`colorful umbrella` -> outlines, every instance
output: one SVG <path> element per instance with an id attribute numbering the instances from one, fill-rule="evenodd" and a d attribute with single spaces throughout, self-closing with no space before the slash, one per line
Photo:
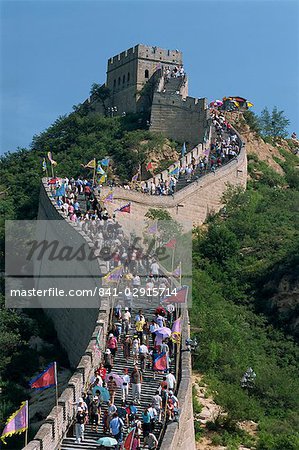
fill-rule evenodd
<path id="1" fill-rule="evenodd" d="M 156 308 L 155 313 L 156 314 L 162 315 L 166 315 L 166 312 L 165 308 L 164 308 L 161 306 L 160 306 Z"/>
<path id="2" fill-rule="evenodd" d="M 123 382 L 123 381 L 122 377 L 115 373 L 111 373 L 113 372 L 109 373 L 108 373 L 105 378 L 105 380 L 107 383 L 112 375 L 113 379 L 116 383 L 118 387 L 122 386 Z"/>
<path id="3" fill-rule="evenodd" d="M 54 185 L 55 184 L 59 181 L 59 178 L 51 178 L 48 182 L 48 184 Z"/>
<path id="4" fill-rule="evenodd" d="M 109 437 L 102 437 L 95 442 L 98 442 L 96 443 L 105 447 L 113 447 L 118 444 L 117 440 L 113 438 Z"/>
<path id="5" fill-rule="evenodd" d="M 169 337 L 171 334 L 171 329 L 170 329 L 167 327 L 160 327 L 155 330 L 155 333 L 161 335 L 163 337 Z"/>
<path id="6" fill-rule="evenodd" d="M 92 392 L 93 396 L 95 396 L 97 395 L 97 391 L 101 392 L 100 393 L 101 398 L 103 402 L 108 402 L 110 400 L 110 396 L 109 392 L 106 388 L 98 386 L 96 386 L 92 388 Z"/>

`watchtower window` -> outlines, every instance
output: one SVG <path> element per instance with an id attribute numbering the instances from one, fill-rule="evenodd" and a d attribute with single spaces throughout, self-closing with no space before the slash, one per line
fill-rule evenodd
<path id="1" fill-rule="evenodd" d="M 125 82 L 125 75 L 123 75 L 123 85 Z"/>
<path id="2" fill-rule="evenodd" d="M 113 86 L 114 90 L 116 87 L 116 79 L 114 79 Z"/>
<path id="3" fill-rule="evenodd" d="M 149 77 L 149 71 L 147 68 L 145 71 L 145 75 L 144 75 L 147 80 Z"/>
<path id="4" fill-rule="evenodd" d="M 131 81 L 130 80 L 130 74 L 128 71 L 127 78 L 127 82 Z"/>
<path id="5" fill-rule="evenodd" d="M 118 84 L 119 86 L 121 82 L 121 78 L 119 77 L 118 77 Z"/>

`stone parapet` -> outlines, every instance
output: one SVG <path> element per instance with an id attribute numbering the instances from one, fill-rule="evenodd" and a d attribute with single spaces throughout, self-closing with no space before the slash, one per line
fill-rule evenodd
<path id="1" fill-rule="evenodd" d="M 131 201 L 131 214 L 123 214 L 117 213 L 117 219 L 125 229 L 131 227 L 135 219 L 145 220 L 145 215 L 150 208 L 167 210 L 174 220 L 181 222 L 187 221 L 194 226 L 201 225 L 212 212 L 217 212 L 223 206 L 222 201 L 222 197 L 229 186 L 237 186 L 246 187 L 247 177 L 247 160 L 245 147 L 242 147 L 239 155 L 227 164 L 217 169 L 215 173 L 209 173 L 188 185 L 176 193 L 172 196 L 160 196 L 145 194 L 132 190 L 116 187 L 113 192 L 114 201 L 113 205 L 107 205 L 111 212 L 126 203 Z M 110 188 L 103 188 L 101 195 L 106 195 Z"/>
<path id="2" fill-rule="evenodd" d="M 84 326 L 82 326 L 82 309 L 49 309 L 45 312 L 53 321 L 61 344 L 67 351 L 70 361 L 77 362 L 77 366 L 68 383 L 67 387 L 58 398 L 58 405 L 52 409 L 33 439 L 23 450 L 57 450 L 62 440 L 73 421 L 75 416 L 75 409 L 74 404 L 82 394 L 94 370 L 101 360 L 101 353 L 95 346 L 96 339 L 100 348 L 104 348 L 110 313 L 110 304 L 108 299 L 102 299 L 100 309 L 84 309 Z M 57 207 L 55 201 L 50 195 L 50 189 L 47 184 L 47 179 L 43 179 L 40 197 L 40 206 L 38 220 L 62 220 L 67 218 Z M 89 242 L 86 235 L 69 221 L 71 237 L 72 228 L 84 239 Z M 99 268 L 98 273 L 102 272 L 102 260 L 97 260 Z"/>

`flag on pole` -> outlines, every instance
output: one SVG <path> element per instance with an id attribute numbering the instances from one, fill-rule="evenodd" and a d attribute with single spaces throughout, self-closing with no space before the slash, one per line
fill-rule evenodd
<path id="1" fill-rule="evenodd" d="M 149 171 L 153 169 L 153 167 L 152 162 L 149 162 L 146 166 L 146 170 Z"/>
<path id="2" fill-rule="evenodd" d="M 179 167 L 175 167 L 175 168 L 169 171 L 169 175 L 174 176 L 180 175 L 179 174 L 180 169 Z"/>
<path id="3" fill-rule="evenodd" d="M 101 184 L 102 184 L 106 181 L 107 175 L 105 174 L 103 175 L 98 179 L 98 183 Z"/>
<path id="4" fill-rule="evenodd" d="M 182 158 L 185 154 L 186 152 L 186 145 L 184 141 L 181 151 Z"/>
<path id="5" fill-rule="evenodd" d="M 126 438 L 124 442 L 124 449 L 126 450 L 130 450 L 132 449 L 135 433 L 136 428 L 134 427 L 129 433 Z"/>
<path id="6" fill-rule="evenodd" d="M 177 344 L 180 343 L 181 337 L 181 317 L 180 317 L 174 321 L 172 328 L 172 332 L 170 337 L 173 342 Z"/>
<path id="7" fill-rule="evenodd" d="M 45 171 L 47 170 L 46 160 L 44 156 L 42 164 L 42 170 Z"/>
<path id="8" fill-rule="evenodd" d="M 147 232 L 151 234 L 157 234 L 158 232 L 158 224 L 156 221 L 154 224 L 148 227 Z"/>
<path id="9" fill-rule="evenodd" d="M 172 303 L 179 304 L 185 304 L 187 303 L 188 293 L 188 286 L 183 286 L 179 289 L 176 289 L 176 292 L 169 296 L 164 297 L 161 301 L 162 302 L 163 302 L 166 304 Z"/>
<path id="10" fill-rule="evenodd" d="M 114 212 L 118 211 L 119 212 L 130 213 L 131 204 L 130 202 L 125 205 L 115 210 L 114 211 Z"/>
<path id="11" fill-rule="evenodd" d="M 47 155 L 50 162 L 52 166 L 57 166 L 57 162 L 53 160 L 52 156 L 52 152 L 50 150 Z"/>
<path id="12" fill-rule="evenodd" d="M 167 356 L 165 352 L 161 352 L 163 353 L 156 354 L 154 357 L 153 362 L 153 370 L 156 371 L 163 371 L 167 370 L 168 366 Z"/>
<path id="13" fill-rule="evenodd" d="M 90 168 L 94 169 L 96 166 L 96 162 L 95 158 L 91 160 L 86 164 L 87 165 L 81 164 L 82 167 L 86 168 Z"/>
<path id="14" fill-rule="evenodd" d="M 131 181 L 134 182 L 138 181 L 139 173 L 140 172 L 137 173 L 133 176 Z"/>
<path id="15" fill-rule="evenodd" d="M 20 434 L 28 429 L 28 400 L 21 403 L 20 408 L 7 419 L 6 425 L 4 429 L 0 438 L 4 444 L 6 444 L 5 439 L 15 434 Z"/>
<path id="16" fill-rule="evenodd" d="M 30 381 L 29 384 L 31 388 L 34 388 L 38 390 L 43 390 L 49 388 L 53 386 L 56 386 L 57 383 L 55 371 L 55 362 L 53 362 L 41 373 Z"/>
<path id="17" fill-rule="evenodd" d="M 176 244 L 176 239 L 174 238 L 168 241 L 168 242 L 164 244 L 164 247 L 171 248 L 175 248 Z"/>
<path id="18" fill-rule="evenodd" d="M 107 195 L 107 196 L 103 198 L 103 202 L 105 203 L 106 202 L 113 202 L 113 193 L 111 190 Z"/>
<path id="19" fill-rule="evenodd" d="M 100 161 L 98 161 L 97 168 L 96 170 L 97 174 L 102 175 L 106 174 L 105 173 L 105 172 L 101 166 Z"/>
<path id="20" fill-rule="evenodd" d="M 103 277 L 103 281 L 104 280 L 107 282 L 119 281 L 122 276 L 123 272 L 123 268 L 122 264 L 114 269 L 106 275 Z"/>
<path id="21" fill-rule="evenodd" d="M 180 262 L 176 269 L 172 272 L 172 276 L 176 278 L 179 278 L 181 275 L 181 264 Z"/>
<path id="22" fill-rule="evenodd" d="M 107 167 L 109 166 L 110 158 L 108 157 L 105 158 L 100 161 L 100 163 L 101 165 Z"/>

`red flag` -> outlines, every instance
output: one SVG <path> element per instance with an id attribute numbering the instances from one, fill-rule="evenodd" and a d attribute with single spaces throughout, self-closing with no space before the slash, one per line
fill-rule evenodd
<path id="1" fill-rule="evenodd" d="M 153 369 L 157 371 L 163 371 L 167 370 L 168 366 L 167 361 L 167 356 L 165 352 L 164 352 L 155 356 L 154 359 Z"/>
<path id="2" fill-rule="evenodd" d="M 169 296 L 164 297 L 161 301 L 167 304 L 172 303 L 178 303 L 182 304 L 187 302 L 188 294 L 188 286 L 181 286 L 183 287 L 177 290 L 176 291 L 176 292 Z"/>
<path id="3" fill-rule="evenodd" d="M 115 210 L 116 213 L 116 211 L 121 212 L 130 213 L 130 211 L 131 203 L 129 203 Z"/>
<path id="4" fill-rule="evenodd" d="M 165 244 L 164 243 L 164 247 L 171 248 L 175 248 L 176 244 L 176 239 L 174 238 L 170 240 Z"/>
<path id="5" fill-rule="evenodd" d="M 149 162 L 146 167 L 146 170 L 149 171 L 153 170 L 153 166 L 152 162 Z"/>
<path id="6" fill-rule="evenodd" d="M 135 432 L 135 427 L 127 436 L 124 442 L 124 449 L 127 450 L 131 450 L 133 443 Z"/>
<path id="7" fill-rule="evenodd" d="M 36 388 L 34 389 L 42 390 L 56 385 L 56 378 L 55 363 L 53 362 L 40 374 L 29 382 L 31 388 Z"/>

